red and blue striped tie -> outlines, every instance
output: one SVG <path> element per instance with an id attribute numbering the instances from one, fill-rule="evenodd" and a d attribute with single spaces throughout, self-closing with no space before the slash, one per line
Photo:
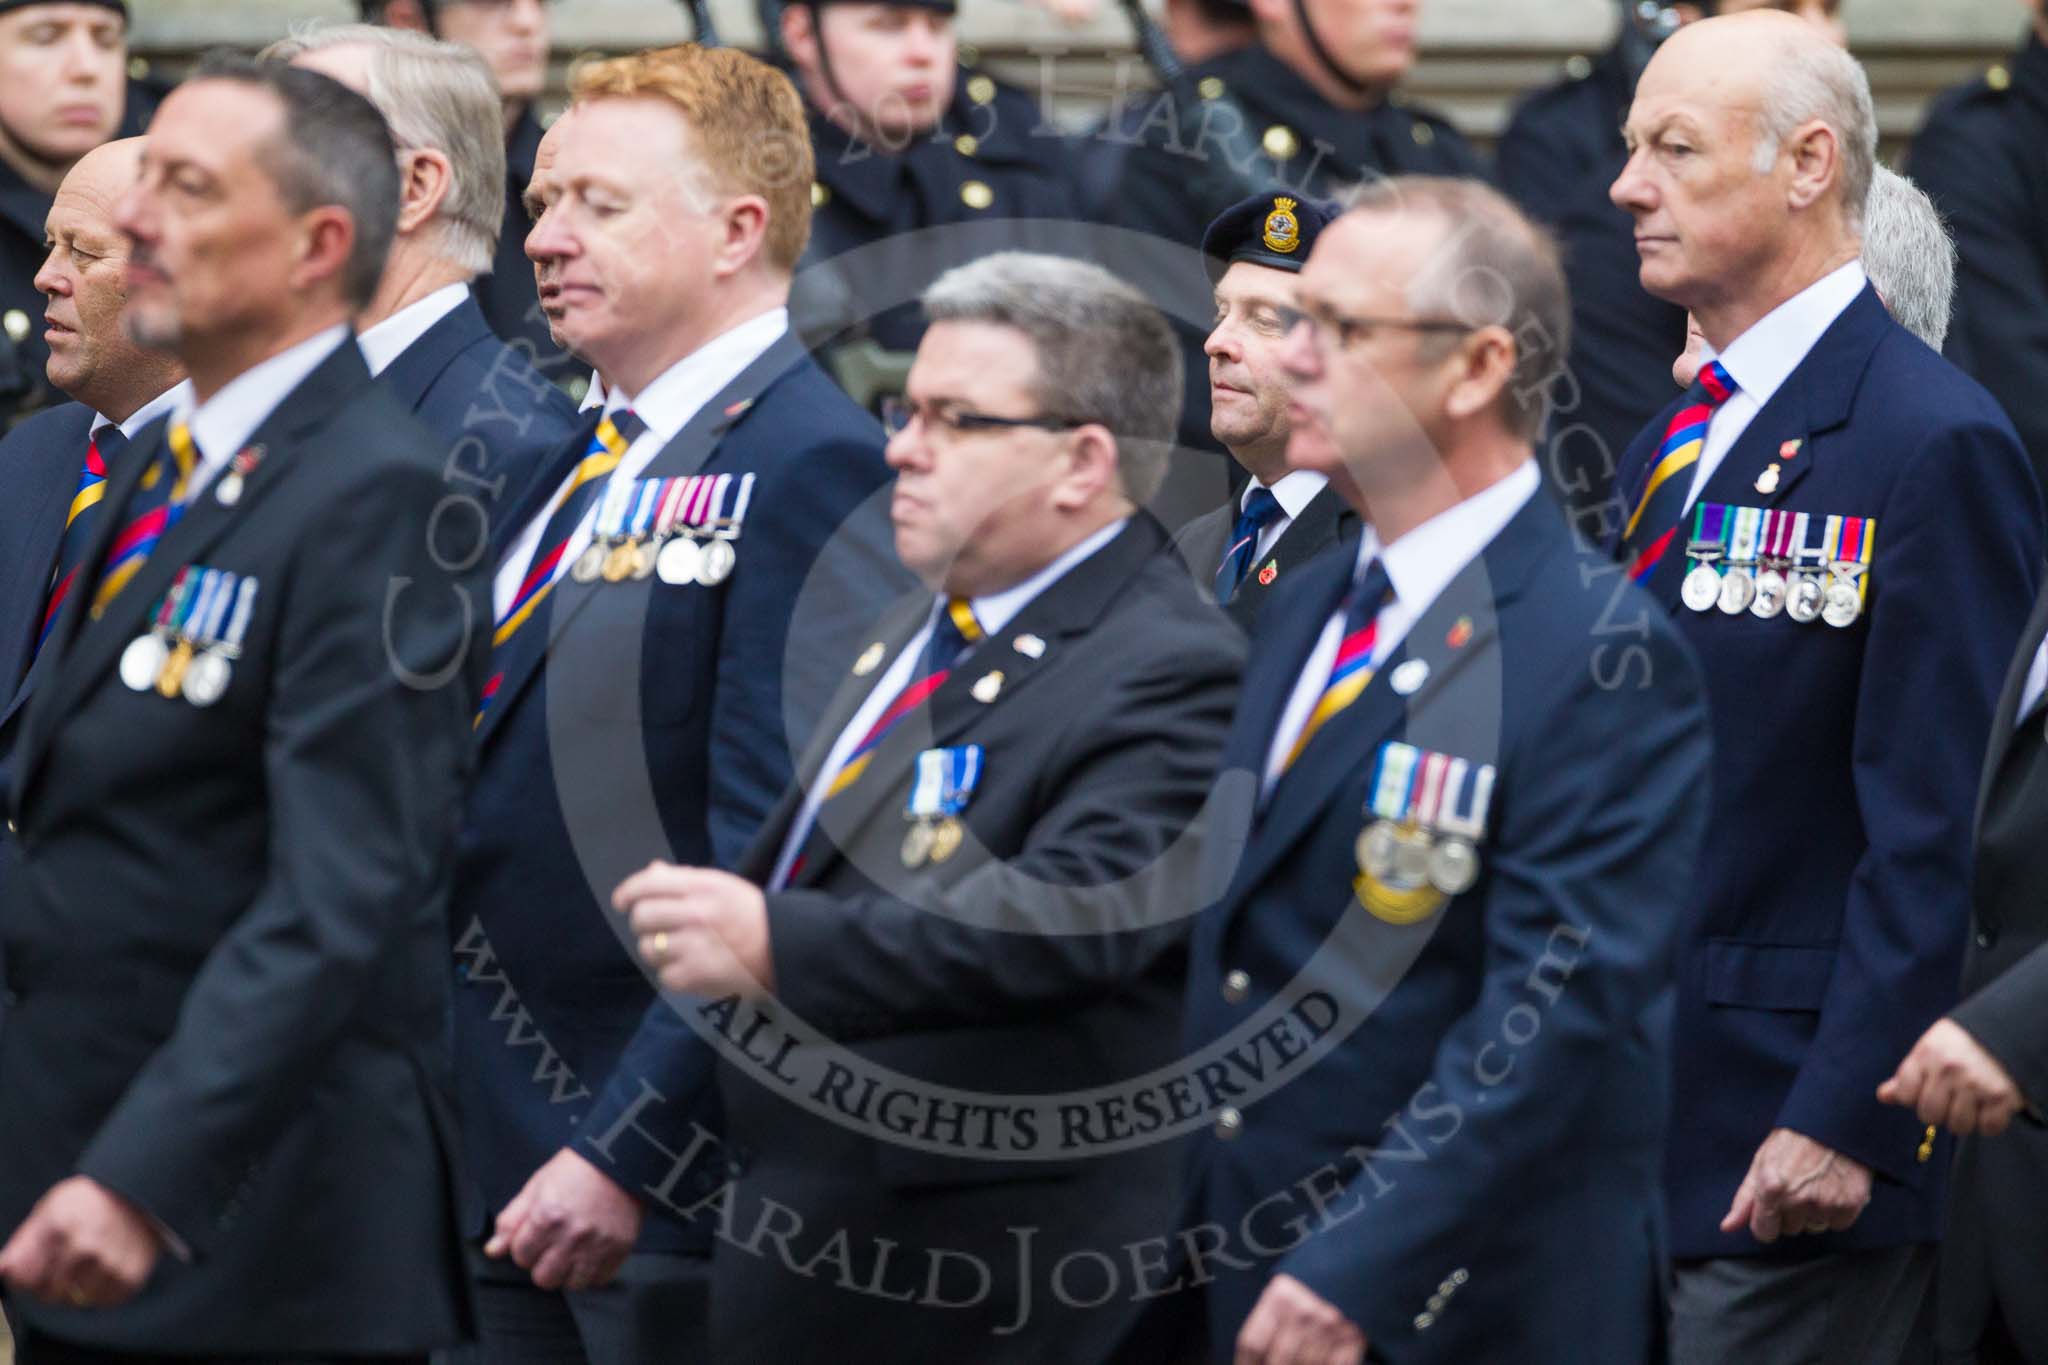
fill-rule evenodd
<path id="1" fill-rule="evenodd" d="M 1323 690 L 1279 770 L 1283 773 L 1297 760 L 1320 729 L 1361 695 L 1374 677 L 1378 616 L 1393 596 L 1390 578 L 1377 557 L 1357 579 L 1343 601 L 1344 631 Z"/>
<path id="2" fill-rule="evenodd" d="M 119 426 L 108 425 L 91 437 L 77 488 L 70 504 L 43 616 L 38 629 L 35 651 L 39 653 L 49 636 L 64 602 L 68 599 L 97 522 L 108 471 L 107 456 L 118 458 L 127 441 Z"/>
<path id="3" fill-rule="evenodd" d="M 892 730 L 927 701 L 946 681 L 962 654 L 985 635 L 966 598 L 950 597 L 935 621 L 918 672 L 870 727 L 826 788 L 827 801 L 858 782 L 876 749 Z"/>
<path id="4" fill-rule="evenodd" d="M 1699 372 L 1685 402 L 1671 420 L 1622 535 L 1621 557 L 1633 582 L 1645 582 L 1677 538 L 1691 490 L 1692 472 L 1700 457 L 1712 416 L 1739 388 L 1718 360 L 1709 362 Z"/>
<path id="5" fill-rule="evenodd" d="M 163 452 L 142 477 L 128 507 L 130 520 L 110 546 L 95 591 L 91 611 L 95 619 L 104 613 L 105 608 L 142 567 L 160 539 L 182 517 L 193 474 L 199 465 L 199 453 L 187 422 L 179 421 L 169 427 Z"/>

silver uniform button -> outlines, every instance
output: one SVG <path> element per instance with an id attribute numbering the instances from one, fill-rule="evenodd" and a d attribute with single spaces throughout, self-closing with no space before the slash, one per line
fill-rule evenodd
<path id="1" fill-rule="evenodd" d="M 1248 996 L 1251 983 L 1248 973 L 1242 970 L 1233 970 L 1225 976 L 1222 986 L 1222 996 L 1226 1002 L 1234 1004 L 1243 1002 Z"/>
<path id="2" fill-rule="evenodd" d="M 1243 1128 L 1243 1118 L 1241 1112 L 1234 1107 L 1225 1107 L 1218 1114 L 1214 1127 L 1215 1133 L 1220 1139 L 1229 1140 L 1236 1138 Z"/>

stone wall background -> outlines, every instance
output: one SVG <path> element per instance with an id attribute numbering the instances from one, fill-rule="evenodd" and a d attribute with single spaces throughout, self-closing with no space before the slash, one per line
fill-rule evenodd
<path id="1" fill-rule="evenodd" d="M 1437 106 L 1483 143 L 1497 136 L 1516 95 L 1556 79 L 1572 58 L 1595 54 L 1609 42 L 1619 15 L 1616 0 L 1425 0 L 1421 28 L 1422 59 L 1406 90 L 1416 101 Z M 1894 153 L 1917 125 L 1927 100 L 1940 89 L 1978 74 L 2018 44 L 2026 19 L 2018 0 L 1843 0 L 1853 50 L 1870 70 L 1887 151 Z M 993 71 L 1045 93 L 1061 122 L 1083 127 L 1104 110 L 1121 77 L 1127 88 L 1146 84 L 1148 73 L 1134 54 L 1130 27 L 1112 0 L 1088 25 L 1069 29 L 1029 0 L 967 0 L 960 23 L 961 37 Z M 260 46 L 305 20 L 353 18 L 354 0 L 132 0 L 136 55 L 172 73 L 214 45 Z M 574 59 L 688 39 L 692 31 L 687 7 L 676 0 L 556 0 L 557 83 Z M 762 32 L 751 0 L 711 0 L 714 19 L 724 40 L 758 50 Z"/>

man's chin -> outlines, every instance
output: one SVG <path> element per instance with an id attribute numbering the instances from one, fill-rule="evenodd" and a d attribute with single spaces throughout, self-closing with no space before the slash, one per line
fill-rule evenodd
<path id="1" fill-rule="evenodd" d="M 131 310 L 122 317 L 122 330 L 134 345 L 146 350 L 175 351 L 183 340 L 183 329 L 175 315 Z"/>

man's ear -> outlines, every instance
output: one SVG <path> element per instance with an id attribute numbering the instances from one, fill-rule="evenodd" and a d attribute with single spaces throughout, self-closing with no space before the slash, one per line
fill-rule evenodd
<path id="1" fill-rule="evenodd" d="M 413 232 L 436 215 L 452 190 L 452 165 L 444 153 L 436 149 L 411 149 L 402 154 L 406 159 L 402 177 L 398 231 L 401 235 Z"/>
<path id="2" fill-rule="evenodd" d="M 1480 328 L 1462 340 L 1453 358 L 1457 371 L 1445 400 L 1446 414 L 1455 420 L 1467 420 L 1497 406 L 1504 391 L 1512 381 L 1517 360 L 1515 340 L 1505 327 L 1493 325 Z"/>
<path id="3" fill-rule="evenodd" d="M 1078 511 L 1097 500 L 1105 490 L 1123 491 L 1117 440 L 1107 427 L 1099 423 L 1089 423 L 1071 432 L 1064 457 L 1065 466 L 1054 488 L 1053 503 L 1062 512 Z"/>
<path id="4" fill-rule="evenodd" d="M 1793 176 L 1788 192 L 1789 203 L 1796 210 L 1808 209 L 1841 181 L 1842 169 L 1841 149 L 1834 130 L 1823 121 L 1815 119 L 1796 130 L 1790 142 Z"/>

